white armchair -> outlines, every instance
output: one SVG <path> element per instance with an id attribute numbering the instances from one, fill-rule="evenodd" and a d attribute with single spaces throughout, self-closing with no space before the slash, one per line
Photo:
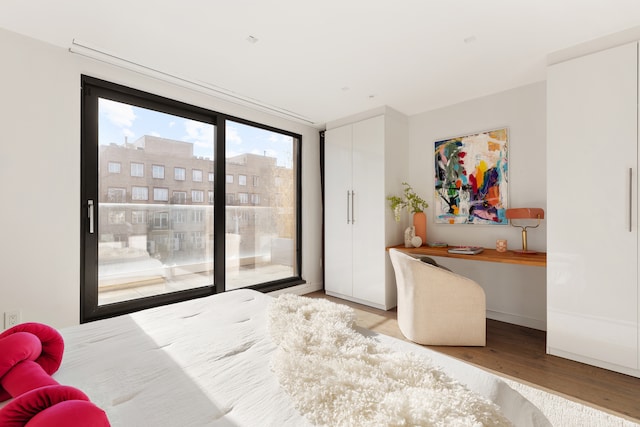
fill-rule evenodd
<path id="1" fill-rule="evenodd" d="M 395 249 L 390 249 L 389 253 L 395 273 L 398 299 L 397 306 L 398 325 L 404 336 L 411 341 L 425 345 L 482 346 L 486 345 L 486 306 L 485 293 L 481 286 L 472 280 L 449 271 L 443 268 L 429 264 Z"/>

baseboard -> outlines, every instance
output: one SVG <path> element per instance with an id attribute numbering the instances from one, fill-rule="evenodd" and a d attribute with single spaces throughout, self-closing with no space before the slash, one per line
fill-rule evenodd
<path id="1" fill-rule="evenodd" d="M 514 324 L 539 330 L 546 331 L 546 320 L 542 320 L 524 317 L 507 313 L 498 312 L 490 310 L 486 310 L 486 317 L 490 319 L 504 322 Z"/>
<path id="2" fill-rule="evenodd" d="M 322 290 L 322 284 L 316 284 L 306 283 L 303 284 L 286 288 L 271 292 L 268 293 L 268 295 L 275 296 L 287 293 L 291 294 L 302 295 L 317 291 Z"/>
<path id="3" fill-rule="evenodd" d="M 622 373 L 633 377 L 640 378 L 640 370 L 627 367 L 592 358 L 547 346 L 546 352 L 548 354 L 590 365 L 609 370 Z"/>

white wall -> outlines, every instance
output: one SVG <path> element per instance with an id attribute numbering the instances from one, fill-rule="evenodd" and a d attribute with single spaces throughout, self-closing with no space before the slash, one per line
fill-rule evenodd
<path id="1" fill-rule="evenodd" d="M 409 117 L 410 136 L 409 147 L 411 155 L 408 160 L 409 182 L 419 193 L 429 201 L 427 241 L 445 241 L 451 245 L 466 244 L 494 247 L 496 239 L 507 239 L 509 249 L 521 248 L 521 229 L 508 226 L 459 225 L 437 224 L 433 223 L 434 189 L 434 141 L 442 139 L 506 126 L 509 130 L 509 203 L 511 207 L 540 207 L 546 209 L 546 85 L 541 82 Z M 544 268 L 481 262 L 472 262 L 440 258 L 439 262 L 479 282 L 486 289 L 488 317 L 540 329 L 546 329 L 546 274 Z M 546 251 L 546 227 L 544 221 L 539 228 L 528 232 L 528 245 L 530 249 Z"/>
<path id="2" fill-rule="evenodd" d="M 80 284 L 80 75 L 85 74 L 203 107 L 301 134 L 302 144 L 303 277 L 308 283 L 303 287 L 309 291 L 321 288 L 321 205 L 319 173 L 319 137 L 316 129 L 216 98 L 75 55 L 65 50 L 0 29 L 0 60 L 2 64 L 0 83 L 0 136 L 1 140 L 0 171 L 2 242 L 0 246 L 0 313 L 17 309 L 22 311 L 22 321 L 37 321 L 60 327 L 79 323 Z"/>

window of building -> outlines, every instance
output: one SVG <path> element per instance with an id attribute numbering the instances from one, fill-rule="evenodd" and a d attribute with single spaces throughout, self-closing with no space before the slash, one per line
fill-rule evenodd
<path id="1" fill-rule="evenodd" d="M 154 179 L 164 179 L 165 177 L 165 167 L 162 165 L 154 165 L 156 164 L 152 165 L 152 175 Z"/>
<path id="2" fill-rule="evenodd" d="M 132 224 L 146 224 L 147 220 L 147 212 L 145 211 L 132 211 L 132 218 L 131 220 Z"/>
<path id="3" fill-rule="evenodd" d="M 176 251 L 180 251 L 184 249 L 185 237 L 185 233 L 183 232 L 176 232 L 174 233 L 173 242 L 173 249 Z"/>
<path id="4" fill-rule="evenodd" d="M 252 182 L 254 187 L 258 187 L 259 185 L 259 176 L 254 175 L 252 178 Z"/>
<path id="5" fill-rule="evenodd" d="M 205 245 L 204 242 L 204 238 L 203 234 L 205 234 L 201 231 L 197 231 L 192 233 L 192 243 L 194 248 L 197 249 L 204 249 Z"/>
<path id="6" fill-rule="evenodd" d="M 226 174 L 226 183 L 229 184 L 233 184 L 234 182 L 234 175 L 232 174 Z"/>
<path id="7" fill-rule="evenodd" d="M 132 200 L 137 201 L 144 201 L 148 200 L 148 187 L 143 187 L 133 186 L 131 190 L 132 194 Z"/>
<path id="8" fill-rule="evenodd" d="M 130 164 L 131 170 L 131 177 L 144 177 L 144 164 L 142 163 L 131 162 L 131 166 Z"/>
<path id="9" fill-rule="evenodd" d="M 205 211 L 199 210 L 193 210 L 192 213 L 192 222 L 195 223 L 201 223 L 203 222 L 205 217 L 204 212 Z"/>
<path id="10" fill-rule="evenodd" d="M 178 181 L 184 181 L 186 178 L 186 169 L 181 167 L 175 167 L 174 170 L 174 179 Z"/>
<path id="11" fill-rule="evenodd" d="M 210 182 L 214 182 L 214 174 L 215 176 L 214 172 L 208 172 L 208 181 Z"/>
<path id="12" fill-rule="evenodd" d="M 169 192 L 168 188 L 161 188 L 155 187 L 154 190 L 154 201 L 168 201 L 169 193 Z"/>
<path id="13" fill-rule="evenodd" d="M 260 203 L 260 195 L 258 194 L 251 194 L 251 204 L 254 205 L 259 205 Z"/>
<path id="14" fill-rule="evenodd" d="M 247 176 L 245 175 L 239 174 L 238 177 L 238 184 L 241 186 L 246 186 L 247 184 Z"/>
<path id="15" fill-rule="evenodd" d="M 192 190 L 192 202 L 195 203 L 203 203 L 204 201 L 204 191 L 200 190 Z"/>
<path id="16" fill-rule="evenodd" d="M 109 210 L 108 215 L 108 223 L 113 225 L 118 224 L 124 224 L 125 222 L 125 211 L 123 210 Z"/>
<path id="17" fill-rule="evenodd" d="M 122 188 L 108 188 L 107 193 L 107 200 L 105 201 L 112 203 L 122 203 L 126 202 L 126 189 Z"/>
<path id="18" fill-rule="evenodd" d="M 208 191 L 208 202 L 209 204 L 213 204 L 214 202 L 214 192 L 212 191 Z"/>
<path id="19" fill-rule="evenodd" d="M 180 210 L 174 211 L 173 214 L 173 219 L 176 224 L 181 224 L 186 222 L 186 211 L 181 209 Z"/>
<path id="20" fill-rule="evenodd" d="M 173 205 L 174 204 L 179 204 L 183 205 L 187 203 L 187 192 L 185 191 L 173 191 L 172 198 Z"/>
<path id="21" fill-rule="evenodd" d="M 166 212 L 155 212 L 153 216 L 153 227 L 157 229 L 167 229 L 169 225 L 169 214 Z"/>
<path id="22" fill-rule="evenodd" d="M 203 176 L 203 174 L 202 170 L 197 169 L 193 169 L 192 172 L 192 178 L 193 182 L 202 182 Z"/>
<path id="23" fill-rule="evenodd" d="M 227 205 L 234 205 L 235 203 L 235 197 L 234 193 L 226 193 L 226 195 L 225 200 Z"/>
<path id="24" fill-rule="evenodd" d="M 117 174 L 121 173 L 121 163 L 119 162 L 114 162 L 110 161 L 109 163 L 108 161 L 108 172 L 110 173 Z"/>
<path id="25" fill-rule="evenodd" d="M 241 204 L 248 204 L 249 200 L 248 194 L 246 193 L 238 193 L 238 202 Z"/>

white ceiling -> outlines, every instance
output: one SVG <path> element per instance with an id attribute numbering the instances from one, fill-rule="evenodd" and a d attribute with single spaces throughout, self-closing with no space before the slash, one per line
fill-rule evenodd
<path id="1" fill-rule="evenodd" d="M 0 5 L 0 27 L 66 48 L 75 40 L 119 57 L 162 72 L 210 85 L 273 107 L 295 113 L 320 127 L 327 122 L 385 104 L 411 115 L 545 79 L 546 57 L 549 53 L 616 32 L 640 25 L 640 0 L 325 0 L 312 2 L 308 0 L 122 0 L 100 1 L 74 0 L 1 0 Z M 256 43 L 247 42 L 249 35 L 258 38 Z"/>

